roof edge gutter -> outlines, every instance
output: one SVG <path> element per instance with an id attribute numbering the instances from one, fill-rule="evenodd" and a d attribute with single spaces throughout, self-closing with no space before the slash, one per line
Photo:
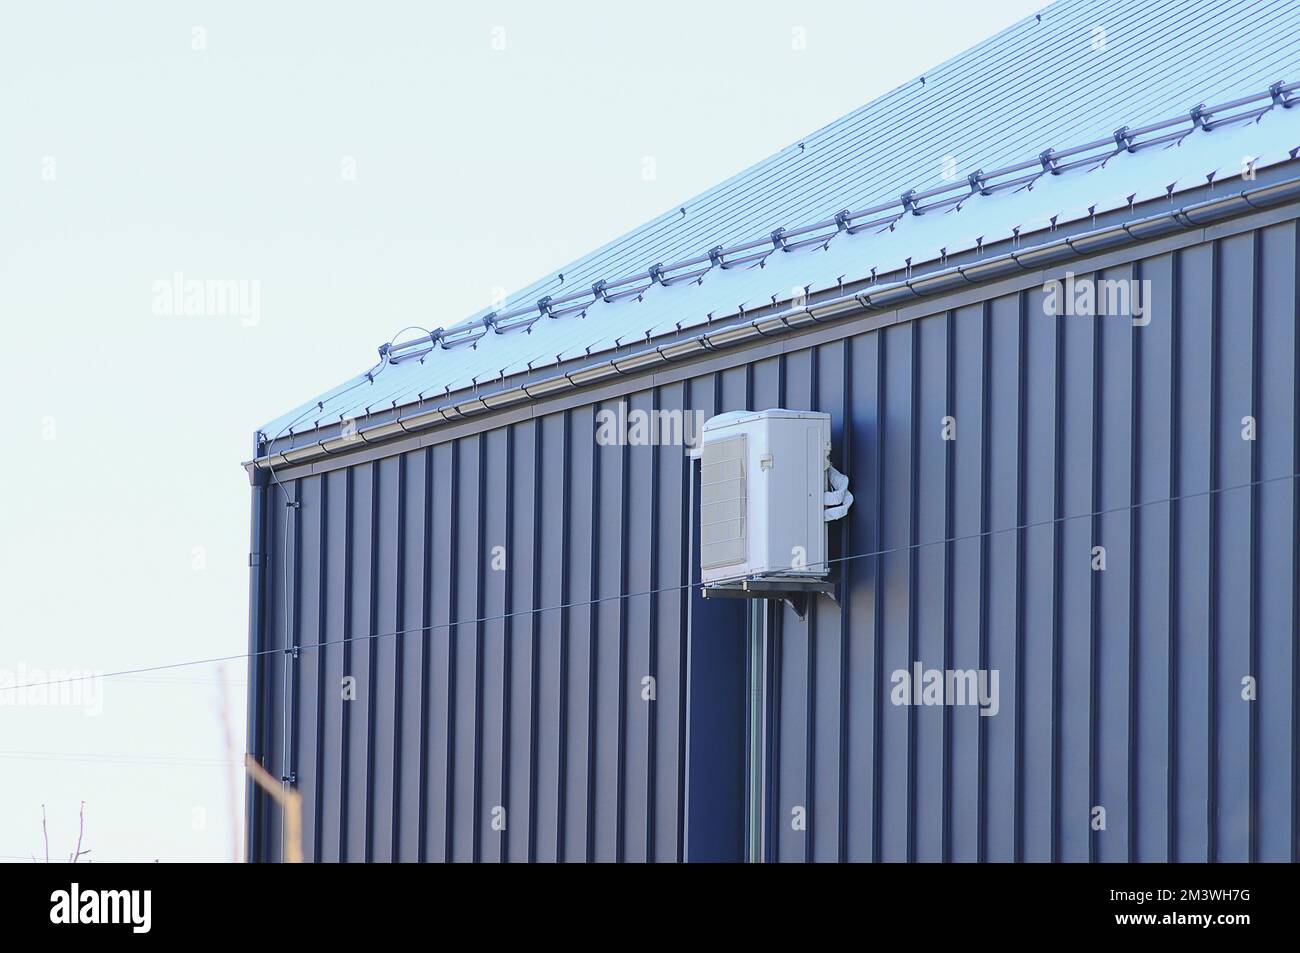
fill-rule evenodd
<path id="1" fill-rule="evenodd" d="M 955 265 L 915 278 L 908 278 L 723 327 L 716 330 L 499 391 L 424 410 L 351 433 L 265 454 L 243 464 L 252 477 L 255 470 L 303 464 L 327 456 L 335 456 L 472 416 L 599 383 L 765 337 L 779 336 L 805 327 L 892 308 L 959 288 L 983 284 L 1015 274 L 1042 269 L 1111 249 L 1217 223 L 1242 214 L 1266 209 L 1300 198 L 1300 177 L 1184 206 L 1125 223 L 1106 226 L 1028 248 L 1014 249 L 981 262 Z"/>

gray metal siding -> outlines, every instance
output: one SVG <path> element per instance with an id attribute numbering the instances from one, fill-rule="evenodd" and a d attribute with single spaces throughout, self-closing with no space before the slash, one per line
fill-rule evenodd
<path id="1" fill-rule="evenodd" d="M 254 706 L 267 717 L 255 749 L 273 772 L 291 763 L 308 810 L 304 846 L 308 858 L 327 860 L 676 859 L 680 854 L 685 606 L 686 465 L 679 448 L 597 448 L 594 407 L 498 429 L 450 443 L 259 489 L 272 501 L 268 567 L 263 696 Z M 281 821 L 259 798 L 258 858 L 280 860 Z M 297 640 L 301 652 L 290 668 L 290 757 L 284 756 L 283 647 Z M 642 676 L 656 675 L 656 702 L 641 701 Z M 492 831 L 492 809 L 506 806 L 506 832 Z M 343 676 L 356 678 L 356 700 L 341 699 Z M 496 545 L 506 547 L 505 571 L 491 568 Z M 685 385 L 667 389 L 666 400 L 685 401 Z M 649 408 L 648 392 L 634 406 Z"/>
<path id="2" fill-rule="evenodd" d="M 830 412 L 834 462 L 849 474 L 856 505 L 830 537 L 840 599 L 817 598 L 804 619 L 782 606 L 769 648 L 767 855 L 774 860 L 1294 860 L 1297 838 L 1297 675 L 1300 360 L 1297 222 L 1287 221 L 1106 267 L 1097 277 L 1151 280 L 1152 322 L 1139 328 L 1120 318 L 1046 317 L 1037 286 L 746 363 L 741 350 L 730 367 L 502 426 L 396 455 L 284 482 L 293 511 L 273 483 L 266 489 L 267 558 L 256 649 L 301 645 L 296 661 L 274 650 L 261 657 L 252 696 L 254 749 L 273 773 L 290 768 L 306 801 L 305 854 L 319 860 L 678 860 L 686 854 L 687 696 L 708 700 L 707 686 L 688 685 L 690 467 L 680 447 L 600 447 L 593 438 L 599 408 L 728 410 L 782 406 Z M 918 660 L 931 667 L 999 669 L 1000 714 L 981 718 L 973 707 L 901 707 L 890 704 L 890 674 Z M 250 809 L 255 858 L 280 859 L 279 812 L 258 797 Z M 742 643 L 740 625 L 694 635 Z M 357 677 L 357 701 L 339 699 L 342 675 Z M 1241 700 L 1241 678 L 1258 678 L 1258 701 Z M 1089 830 L 1092 806 L 1107 808 L 1107 830 Z M 1090 569 L 1092 546 L 1105 545 L 1107 570 Z M 1239 436 L 1247 413 L 1259 421 L 1256 442 Z M 957 440 L 939 439 L 945 415 L 957 417 Z M 656 701 L 642 701 L 642 676 L 656 676 Z M 491 810 L 507 808 L 507 831 L 492 830 Z M 506 547 L 505 571 L 492 569 L 493 546 Z M 806 830 L 791 827 L 795 807 L 807 810 Z"/>
<path id="3" fill-rule="evenodd" d="M 875 453 L 853 452 L 848 466 L 860 499 L 877 504 L 853 510 L 851 551 L 883 554 L 846 563 L 842 611 L 825 601 L 804 622 L 787 609 L 782 615 L 777 859 L 1290 860 L 1294 835 L 1295 540 L 1296 358 L 1295 224 L 1287 223 L 1113 269 L 1100 277 L 1146 277 L 1165 306 L 1146 329 L 1107 319 L 1046 318 L 1037 290 L 931 316 L 854 340 L 848 404 L 854 418 L 836 423 L 860 449 L 875 425 Z M 990 667 L 1002 670 L 1002 714 L 988 719 L 967 708 L 897 708 L 887 702 L 887 673 L 918 658 L 935 667 Z M 856 713 L 821 726 L 846 673 L 820 659 L 854 659 L 852 646 L 880 636 L 848 673 L 851 694 L 862 693 Z M 958 418 L 959 439 L 945 447 L 937 437 L 944 406 Z M 805 374 L 787 359 L 787 394 L 798 404 Z M 1260 679 L 1260 701 L 1242 702 L 1240 678 L 1249 673 Z M 1256 443 L 1240 439 L 1241 416 L 1254 413 L 1262 430 Z M 1093 834 L 1087 824 L 1091 805 L 1107 806 L 1107 831 Z M 816 350 L 818 370 L 842 368 L 842 358 L 825 346 Z M 864 742 L 841 757 L 839 735 L 858 728 Z M 1106 545 L 1107 571 L 1090 571 L 1089 549 Z M 789 810 L 810 807 L 808 831 L 791 829 Z M 850 619 L 847 652 L 835 624 Z M 834 828 L 854 814 L 842 839 Z"/>

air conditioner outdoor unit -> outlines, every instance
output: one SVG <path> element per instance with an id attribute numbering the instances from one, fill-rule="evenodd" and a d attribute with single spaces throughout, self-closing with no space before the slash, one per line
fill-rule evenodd
<path id="1" fill-rule="evenodd" d="M 841 517 L 852 502 L 845 477 L 830 466 L 831 420 L 827 413 L 780 409 L 723 413 L 706 421 L 702 431 L 700 489 L 700 558 L 702 582 L 706 585 L 746 580 L 761 583 L 795 583 L 822 580 L 829 574 L 826 521 Z"/>

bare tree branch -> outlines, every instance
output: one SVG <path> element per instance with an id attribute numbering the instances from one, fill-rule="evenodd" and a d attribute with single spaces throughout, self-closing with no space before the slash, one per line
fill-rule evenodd
<path id="1" fill-rule="evenodd" d="M 70 860 L 71 863 L 75 863 L 82 853 L 81 846 L 84 833 L 84 800 L 81 801 L 80 814 L 79 832 L 75 850 Z"/>

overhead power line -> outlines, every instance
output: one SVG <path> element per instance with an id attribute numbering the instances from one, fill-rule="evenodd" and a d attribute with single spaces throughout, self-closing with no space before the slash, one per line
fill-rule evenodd
<path id="1" fill-rule="evenodd" d="M 1003 528 L 976 532 L 842 556 L 810 565 L 829 565 L 897 554 L 920 548 L 970 541 L 1063 523 L 1126 512 L 1162 504 L 1179 503 L 1232 491 L 1294 480 L 1300 476 L 1300 472 L 1094 510 L 1087 512 L 1021 523 Z M 627 593 L 622 593 L 542 607 L 523 609 L 477 618 L 434 623 L 397 630 L 359 635 L 297 645 L 298 652 L 373 639 L 411 635 L 441 629 L 499 621 L 535 614 L 579 608 L 617 600 L 659 595 L 693 588 L 701 584 L 693 582 Z M 197 659 L 97 674 L 82 675 L 0 687 L 0 693 L 78 682 L 98 678 L 121 678 L 127 676 L 288 653 L 295 647 L 289 646 L 216 657 Z M 0 701 L 0 709 L 7 706 Z"/>

